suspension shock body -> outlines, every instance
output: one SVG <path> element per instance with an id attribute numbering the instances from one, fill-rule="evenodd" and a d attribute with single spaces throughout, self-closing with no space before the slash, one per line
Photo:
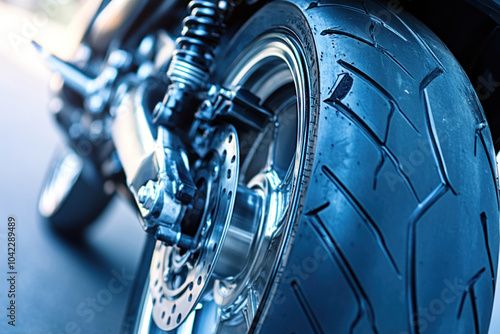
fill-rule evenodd
<path id="1" fill-rule="evenodd" d="M 214 60 L 214 52 L 220 41 L 223 28 L 224 16 L 227 12 L 228 3 L 224 1 L 212 0 L 192 0 L 188 6 L 189 14 L 183 21 L 184 26 L 181 35 L 176 41 L 176 47 L 167 74 L 171 82 L 163 102 L 158 104 L 154 111 L 154 122 L 158 124 L 173 128 L 185 128 L 189 126 L 200 102 L 199 93 L 207 90 L 211 67 Z"/>

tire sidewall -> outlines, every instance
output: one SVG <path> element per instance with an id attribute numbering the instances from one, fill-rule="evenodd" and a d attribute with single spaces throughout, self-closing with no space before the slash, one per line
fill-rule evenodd
<path id="1" fill-rule="evenodd" d="M 274 273 L 274 282 L 267 287 L 262 300 L 255 315 L 250 332 L 257 331 L 262 323 L 273 311 L 273 304 L 280 281 L 286 268 L 287 262 L 297 229 L 301 222 L 302 210 L 306 195 L 313 162 L 316 134 L 318 128 L 317 124 L 320 105 L 320 73 L 314 37 L 306 17 L 301 8 L 293 3 L 282 1 L 275 1 L 263 7 L 251 17 L 235 35 L 227 46 L 221 53 L 220 60 L 215 69 L 216 82 L 223 82 L 230 71 L 232 65 L 238 62 L 239 58 L 252 43 L 261 36 L 269 33 L 276 32 L 289 35 L 298 43 L 303 55 L 304 66 L 308 71 L 307 83 L 305 117 L 306 130 L 305 147 L 302 166 L 297 183 L 299 189 L 295 190 L 296 196 L 296 209 L 291 211 L 292 218 L 287 217 L 290 221 L 283 240 Z"/>

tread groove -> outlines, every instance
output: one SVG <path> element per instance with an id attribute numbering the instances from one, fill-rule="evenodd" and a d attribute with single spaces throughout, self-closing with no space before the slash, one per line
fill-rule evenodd
<path id="1" fill-rule="evenodd" d="M 490 271 L 492 282 L 493 295 L 495 294 L 496 284 L 495 272 L 492 257 L 491 250 L 489 244 L 487 217 L 485 212 L 480 213 L 480 219 L 483 233 L 484 237 L 485 245 L 489 263 Z"/>
<path id="2" fill-rule="evenodd" d="M 306 296 L 297 281 L 292 280 L 290 284 L 293 292 L 298 302 L 313 330 L 314 334 L 323 334 L 324 332 L 321 327 L 319 322 L 314 313 L 308 301 Z"/>
<path id="3" fill-rule="evenodd" d="M 369 16 L 371 20 L 381 25 L 390 31 L 401 39 L 406 42 L 408 42 L 408 40 L 396 30 L 391 26 L 387 24 L 378 17 L 371 14 L 368 10 L 366 6 L 366 1 L 364 0 L 362 2 L 362 6 L 365 12 L 365 14 Z M 395 13 L 391 11 L 392 15 L 396 15 Z"/>
<path id="4" fill-rule="evenodd" d="M 362 10 L 348 5 L 333 3 L 321 3 L 321 1 L 318 1 L 316 4 L 311 6 L 311 3 L 306 10 L 314 9 L 312 8 L 331 7 L 336 7 L 346 9 L 352 11 L 356 13 L 365 14 L 365 11 Z"/>
<path id="5" fill-rule="evenodd" d="M 408 40 L 400 33 L 391 26 L 386 23 L 379 18 L 370 14 L 370 18 L 382 26 L 387 29 L 395 35 L 401 39 L 405 42 L 408 42 Z"/>
<path id="6" fill-rule="evenodd" d="M 479 280 L 486 270 L 484 267 L 478 271 L 467 283 L 464 292 L 463 292 L 458 312 L 457 316 L 458 320 L 461 317 L 466 298 L 469 293 L 471 305 L 473 314 L 475 329 L 476 334 L 480 334 L 479 319 L 475 293 L 474 287 L 477 281 Z"/>
<path id="7" fill-rule="evenodd" d="M 444 158 L 435 126 L 434 119 L 428 96 L 426 89 L 429 84 L 443 73 L 442 69 L 436 68 L 429 75 L 425 77 L 420 86 L 420 95 L 424 103 L 424 111 L 427 127 L 427 132 L 431 146 L 435 162 L 439 169 L 439 173 L 442 183 L 452 191 L 454 195 L 458 195 L 451 183 Z"/>
<path id="8" fill-rule="evenodd" d="M 388 118 L 388 122 L 384 138 L 384 143 L 386 143 L 388 139 L 390 131 L 391 123 L 392 123 L 392 119 L 394 115 L 396 107 L 394 103 L 391 101 L 389 101 L 390 107 L 389 115 Z"/>
<path id="9" fill-rule="evenodd" d="M 399 22 L 404 26 L 406 30 L 410 32 L 412 36 L 416 39 L 421 48 L 429 54 L 430 54 L 433 59 L 438 65 L 443 72 L 447 72 L 443 64 L 442 63 L 426 42 L 421 38 L 421 36 L 416 33 L 400 18 L 397 14 L 392 11 L 390 11 Z"/>
<path id="10" fill-rule="evenodd" d="M 386 49 L 381 46 L 377 43 L 373 34 L 372 36 L 374 43 L 351 33 L 336 29 L 326 29 L 319 34 L 323 36 L 328 35 L 338 35 L 347 37 L 358 41 L 375 48 L 376 49 L 386 56 L 392 61 L 406 74 L 413 79 L 414 79 L 413 75 L 409 71 L 403 64 L 396 59 L 394 55 L 393 55 Z M 372 30 L 372 28 L 369 29 Z"/>
<path id="11" fill-rule="evenodd" d="M 376 186 L 380 171 L 382 167 L 384 156 L 387 156 L 392 163 L 403 180 L 413 198 L 416 202 L 420 202 L 416 191 L 409 177 L 405 172 L 402 165 L 394 154 L 388 148 L 385 143 L 381 141 L 369 126 L 347 106 L 337 99 L 333 100 L 329 99 L 323 101 L 333 107 L 358 126 L 369 140 L 381 149 L 382 163 L 377 166 L 375 177 L 374 186 Z M 385 139 L 387 141 L 387 135 Z"/>
<path id="12" fill-rule="evenodd" d="M 322 205 L 315 209 L 308 211 L 310 212 L 305 213 L 306 216 L 312 216 L 316 215 L 320 212 L 326 209 L 330 204 L 330 202 L 326 202 L 326 203 Z"/>
<path id="13" fill-rule="evenodd" d="M 335 101 L 338 100 L 340 101 L 344 99 L 352 88 L 354 81 L 352 77 L 347 73 L 343 73 L 339 75 L 340 80 L 336 79 L 338 80 L 338 84 L 335 84 L 334 88 L 330 96 L 325 102 Z"/>
<path id="14" fill-rule="evenodd" d="M 488 160 L 490 171 L 492 175 L 493 180 L 495 187 L 495 191 L 497 202 L 500 206 L 500 200 L 498 190 L 498 184 L 495 171 L 495 167 L 496 167 L 492 160 L 483 134 L 483 130 L 486 129 L 486 124 L 483 122 L 481 122 L 476 129 L 476 143 L 477 141 L 478 136 L 482 145 Z M 476 146 L 474 151 L 476 156 Z"/>
<path id="15" fill-rule="evenodd" d="M 351 33 L 340 30 L 333 28 L 329 28 L 331 29 L 325 29 L 319 34 L 323 36 L 328 35 L 339 35 L 354 39 L 370 46 L 375 46 L 372 42 Z"/>
<path id="16" fill-rule="evenodd" d="M 414 77 L 404 65 L 395 58 L 395 56 L 386 49 L 381 47 L 376 48 L 379 49 L 380 49 L 381 52 L 392 60 L 401 70 L 407 74 L 410 78 L 415 79 Z"/>
<path id="17" fill-rule="evenodd" d="M 477 154 L 477 147 L 478 139 L 482 131 L 485 129 L 486 125 L 483 120 L 483 122 L 480 122 L 476 127 L 475 133 L 474 150 L 474 155 L 476 158 Z"/>
<path id="18" fill-rule="evenodd" d="M 328 250 L 332 256 L 333 260 L 335 261 L 354 294 L 358 303 L 358 313 L 351 326 L 350 333 L 352 334 L 356 326 L 359 322 L 364 313 L 366 315 L 374 333 L 378 334 L 374 310 L 368 297 L 356 275 L 353 269 L 350 265 L 345 256 L 333 237 L 327 229 L 320 217 L 316 214 L 314 217 L 318 224 L 311 223 L 310 225 Z"/>
<path id="19" fill-rule="evenodd" d="M 418 135 L 420 133 L 416 127 L 411 121 L 401 110 L 398 104 L 389 92 L 387 91 L 379 84 L 369 76 L 354 66 L 342 60 L 338 60 L 337 62 L 340 66 L 361 78 L 364 81 L 373 87 L 385 98 L 391 102 L 396 106 L 397 110 L 400 114 Z"/>
<path id="20" fill-rule="evenodd" d="M 412 334 L 419 334 L 420 330 L 418 322 L 412 320 L 412 315 L 418 312 L 418 307 L 416 281 L 416 245 L 417 241 L 416 228 L 416 224 L 425 213 L 442 197 L 450 190 L 456 195 L 456 193 L 450 183 L 435 128 L 432 112 L 426 91 L 427 86 L 444 72 L 441 68 L 436 68 L 427 75 L 422 81 L 419 88 L 421 101 L 422 101 L 426 121 L 427 135 L 430 142 L 436 164 L 438 168 L 438 172 L 442 183 L 434 189 L 424 201 L 420 203 L 411 215 L 408 230 L 407 273 L 407 294 L 409 299 L 408 308 L 408 318 L 410 329 Z"/>
<path id="21" fill-rule="evenodd" d="M 382 168 L 384 165 L 386 160 L 385 156 L 385 152 L 386 151 L 382 150 L 381 158 L 375 169 L 375 175 L 373 183 L 373 190 L 376 190 L 378 182 Z M 418 198 L 417 201 L 418 203 Z"/>
<path id="22" fill-rule="evenodd" d="M 382 233 L 371 217 L 349 190 L 345 187 L 329 167 L 323 165 L 321 168 L 330 181 L 342 192 L 344 196 L 355 210 L 361 218 L 365 223 L 371 233 L 376 240 L 381 249 L 388 259 L 397 275 L 399 279 L 403 279 L 402 278 L 401 274 L 384 238 Z"/>
<path id="23" fill-rule="evenodd" d="M 418 312 L 416 284 L 416 224 L 420 219 L 438 200 L 444 196 L 449 189 L 445 185 L 441 184 L 433 190 L 424 201 L 420 203 L 411 215 L 408 227 L 408 233 L 407 237 L 408 241 L 407 260 L 406 291 L 408 298 L 408 315 L 409 327 L 412 334 L 420 334 L 418 322 L 413 320 L 413 315 Z"/>

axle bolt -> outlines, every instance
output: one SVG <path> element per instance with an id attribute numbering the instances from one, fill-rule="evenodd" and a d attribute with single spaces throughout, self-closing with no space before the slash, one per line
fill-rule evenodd
<path id="1" fill-rule="evenodd" d="M 149 210 L 150 210 L 155 200 L 158 195 L 158 189 L 153 181 L 150 180 L 143 186 L 138 190 L 138 200 L 144 209 Z"/>

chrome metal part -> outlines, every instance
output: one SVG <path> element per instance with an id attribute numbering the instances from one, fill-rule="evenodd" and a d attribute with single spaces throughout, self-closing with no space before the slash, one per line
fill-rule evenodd
<path id="1" fill-rule="evenodd" d="M 263 201 L 262 194 L 257 191 L 240 184 L 237 190 L 235 206 L 232 215 L 231 221 L 221 252 L 221 254 L 214 270 L 215 277 L 224 278 L 237 276 L 247 266 L 253 242 L 255 237 L 258 233 L 259 226 L 262 218 L 262 209 Z"/>
<path id="2" fill-rule="evenodd" d="M 70 63 L 61 59 L 50 53 L 37 43 L 33 41 L 32 43 L 41 55 L 50 69 L 61 76 L 66 84 L 82 96 L 85 100 L 88 110 L 92 113 L 102 113 L 110 101 L 112 94 L 114 84 L 118 76 L 119 70 L 126 68 L 130 65 L 132 58 L 130 54 L 123 50 L 114 50 L 109 54 L 105 68 L 100 72 L 99 76 L 94 78 L 90 76 Z"/>
<path id="3" fill-rule="evenodd" d="M 119 105 L 114 108 L 115 117 L 112 126 L 112 136 L 124 171 L 130 184 L 135 177 L 139 172 L 142 163 L 154 154 L 156 142 L 156 132 L 150 125 L 140 97 L 141 93 L 137 91 L 138 89 L 130 89 L 122 94 L 121 101 Z M 152 177 L 156 175 L 148 175 Z M 146 178 L 143 182 L 147 182 Z"/>
<path id="4" fill-rule="evenodd" d="M 175 329 L 184 322 L 195 308 L 202 297 L 206 286 L 210 286 L 211 278 L 216 263 L 222 252 L 222 245 L 227 235 L 236 197 L 239 163 L 239 143 L 235 129 L 229 125 L 217 127 L 210 137 L 210 149 L 195 172 L 197 184 L 206 183 L 206 196 L 205 207 L 200 226 L 194 238 L 201 241 L 196 248 L 185 251 L 177 247 L 169 246 L 161 242 L 157 242 L 152 263 L 150 275 L 150 289 L 153 303 L 152 314 L 156 324 L 161 329 L 167 331 Z"/>
<path id="5" fill-rule="evenodd" d="M 39 44 L 33 41 L 32 44 L 40 54 L 49 68 L 56 73 L 60 74 L 68 85 L 83 96 L 87 96 L 95 92 L 95 85 L 93 79 L 71 64 L 57 57 L 49 52 Z"/>
<path id="6" fill-rule="evenodd" d="M 212 86 L 208 93 L 208 98 L 204 100 L 196 117 L 205 121 L 211 121 L 218 119 L 242 125 L 249 128 L 260 132 L 274 117 L 271 111 L 261 105 L 260 99 L 248 90 L 240 86 L 236 87 L 232 90 Z"/>
<path id="7" fill-rule="evenodd" d="M 196 188 L 191 178 L 186 160 L 183 156 L 183 148 L 179 139 L 163 127 L 152 127 L 142 103 L 143 88 L 132 88 L 127 92 L 123 94 L 121 102 L 116 108 L 116 115 L 112 127 L 112 137 L 127 179 L 127 183 L 135 198 L 142 217 L 143 228 L 148 232 L 156 233 L 159 227 L 174 229 L 174 234 L 164 229 L 157 234 L 170 244 L 177 244 L 182 238 L 176 236 L 179 231 L 178 224 L 184 210 L 184 205 L 189 203 L 194 196 Z"/>

